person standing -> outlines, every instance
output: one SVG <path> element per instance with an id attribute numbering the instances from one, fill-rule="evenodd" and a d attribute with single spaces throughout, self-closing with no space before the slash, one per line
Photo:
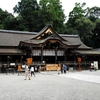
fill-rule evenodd
<path id="1" fill-rule="evenodd" d="M 40 65 L 38 69 L 39 73 L 41 72 L 41 67 Z"/>
<path id="2" fill-rule="evenodd" d="M 28 74 L 30 78 L 31 76 L 31 71 L 29 67 Z"/>
<path id="3" fill-rule="evenodd" d="M 33 73 L 34 77 L 35 77 L 34 68 L 32 65 L 31 70 L 31 78 Z"/>
<path id="4" fill-rule="evenodd" d="M 25 79 L 24 79 L 25 81 L 28 77 L 29 81 L 31 79 L 29 74 L 30 72 L 29 67 L 26 63 L 25 68 Z"/>
<path id="5" fill-rule="evenodd" d="M 64 63 L 63 65 L 64 72 L 66 75 L 67 67 Z"/>
<path id="6" fill-rule="evenodd" d="M 58 76 L 60 73 L 60 69 L 61 67 L 60 62 L 57 67 Z"/>
<path id="7" fill-rule="evenodd" d="M 61 64 L 61 74 L 63 74 L 63 64 Z"/>

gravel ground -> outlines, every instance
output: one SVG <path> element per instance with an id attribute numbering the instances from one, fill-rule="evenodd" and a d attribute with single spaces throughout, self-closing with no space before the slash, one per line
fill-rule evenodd
<path id="1" fill-rule="evenodd" d="M 96 71 L 89 72 L 91 71 L 72 72 L 68 72 L 67 74 L 63 75 L 57 75 L 57 72 L 53 71 L 55 72 L 48 72 L 36 73 L 36 77 L 32 76 L 31 79 L 32 80 L 24 80 L 25 77 L 24 74 L 23 74 L 19 76 L 18 75 L 17 73 L 13 74 L 11 73 L 7 75 L 5 74 L 0 74 L 0 80 L 1 78 L 0 85 L 0 100 L 99 100 L 100 98 L 100 83 L 92 82 L 90 80 L 90 82 L 73 78 L 71 77 L 66 77 L 64 76 L 71 75 L 77 76 L 77 74 L 82 75 L 81 79 L 82 78 L 86 75 L 89 76 L 100 76 L 100 71 Z"/>

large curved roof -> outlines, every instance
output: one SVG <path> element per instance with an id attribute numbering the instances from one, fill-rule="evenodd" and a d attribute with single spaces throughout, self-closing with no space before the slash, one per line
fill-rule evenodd
<path id="1" fill-rule="evenodd" d="M 47 25 L 39 32 L 31 32 L 21 31 L 5 30 L 0 30 L 0 46 L 18 46 L 21 42 L 35 45 L 42 44 L 49 40 L 54 40 L 54 39 L 58 41 L 62 41 L 60 42 L 63 43 L 65 45 L 70 46 L 77 47 L 77 49 L 91 49 L 91 48 L 87 46 L 83 43 L 82 42 L 80 39 L 81 38 L 77 35 L 73 35 L 59 34 L 55 31 L 51 25 Z"/>

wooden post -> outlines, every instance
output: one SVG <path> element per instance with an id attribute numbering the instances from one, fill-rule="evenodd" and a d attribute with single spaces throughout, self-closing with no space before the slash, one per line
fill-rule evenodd
<path id="1" fill-rule="evenodd" d="M 78 65 L 79 63 L 78 71 L 82 71 L 82 69 L 80 65 L 81 65 L 81 59 L 82 58 L 78 57 Z"/>
<path id="2" fill-rule="evenodd" d="M 40 54 L 41 58 L 41 61 L 43 61 L 43 47 L 42 45 L 41 52 L 41 56 Z"/>

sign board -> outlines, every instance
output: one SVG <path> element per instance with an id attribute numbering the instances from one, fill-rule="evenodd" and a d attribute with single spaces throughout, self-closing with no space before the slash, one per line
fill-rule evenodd
<path id="1" fill-rule="evenodd" d="M 95 66 L 97 70 L 98 68 L 98 61 L 94 61 L 94 68 Z"/>
<path id="2" fill-rule="evenodd" d="M 10 63 L 10 65 L 15 66 L 15 63 Z"/>
<path id="3" fill-rule="evenodd" d="M 22 65 L 22 68 L 25 68 L 25 65 Z"/>

